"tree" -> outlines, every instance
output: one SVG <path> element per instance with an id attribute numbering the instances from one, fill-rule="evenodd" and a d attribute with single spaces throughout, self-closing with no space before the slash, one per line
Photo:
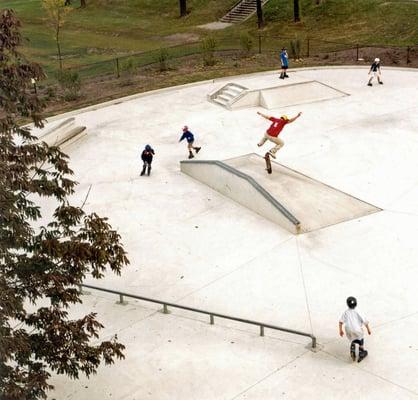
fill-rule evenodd
<path id="1" fill-rule="evenodd" d="M 61 29 L 65 22 L 65 18 L 67 14 L 72 10 L 68 6 L 67 8 L 65 0 L 42 0 L 42 5 L 46 13 L 48 21 L 51 26 L 54 30 L 54 36 L 56 43 L 59 62 L 60 70 L 62 70 L 62 59 L 60 41 L 60 33 Z"/>
<path id="2" fill-rule="evenodd" d="M 300 13 L 299 0 L 293 0 L 294 6 L 294 22 L 299 22 L 300 20 Z"/>
<path id="3" fill-rule="evenodd" d="M 262 7 L 261 0 L 256 0 L 257 19 L 258 23 L 258 29 L 260 29 L 262 28 L 264 24 L 263 17 Z"/>
<path id="4" fill-rule="evenodd" d="M 68 157 L 56 147 L 50 147 L 31 134 L 30 128 L 19 126 L 18 121 L 21 117 L 31 119 L 36 127 L 43 127 L 42 111 L 44 104 L 37 94 L 31 91 L 31 78 L 42 79 L 44 75 L 40 67 L 25 60 L 16 50 L 22 40 L 19 31 L 20 25 L 12 10 L 0 11 L 0 272 L 0 396 L 1 400 L 43 399 L 52 387 L 49 383 L 50 371 L 77 379 L 82 372 L 88 376 L 95 373 L 100 363 L 110 364 L 123 356 L 124 346 L 115 338 L 92 345 L 91 340 L 97 340 L 99 331 L 103 327 L 92 312 L 79 319 L 70 320 L 68 308 L 75 303 L 81 303 L 81 298 L 76 286 L 81 284 L 87 273 L 98 279 L 103 276 L 107 268 L 118 274 L 129 263 L 117 232 L 112 229 L 106 219 L 94 214 L 86 214 L 82 208 L 71 205 L 68 198 L 74 192 L 76 184 L 70 177 L 72 173 L 68 163 Z M 42 218 L 42 207 L 38 204 L 41 197 L 47 198 L 49 203 L 56 206 L 52 216 Z"/>
<path id="5" fill-rule="evenodd" d="M 183 17 L 187 15 L 187 0 L 179 0 L 180 12 L 180 17 Z"/>

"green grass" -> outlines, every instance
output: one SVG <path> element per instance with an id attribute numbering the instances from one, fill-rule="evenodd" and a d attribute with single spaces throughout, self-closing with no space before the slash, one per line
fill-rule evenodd
<path id="1" fill-rule="evenodd" d="M 209 33 L 196 26 L 218 20 L 237 0 L 188 0 L 189 15 L 185 18 L 179 18 L 178 0 L 87 0 L 88 8 L 78 9 L 79 0 L 73 0 L 73 8 L 62 31 L 61 38 L 65 67 L 72 67 L 109 60 L 142 52 L 157 50 L 144 56 L 136 62 L 140 64 L 152 62 L 159 48 L 172 46 L 179 43 L 169 38 L 174 34 L 186 34 L 198 40 Z M 321 6 L 315 6 L 314 0 L 300 0 L 301 7 L 302 23 L 293 24 L 293 0 L 271 0 L 263 7 L 267 24 L 262 33 L 271 37 L 263 41 L 263 46 L 270 48 L 278 48 L 285 43 L 270 36 L 281 36 L 300 39 L 305 43 L 307 37 L 312 37 L 312 47 L 327 49 L 337 49 L 338 45 L 322 43 L 318 40 L 351 43 L 398 46 L 418 44 L 418 2 L 406 1 L 371 0 L 322 0 Z M 52 31 L 46 23 L 40 0 L 2 0 L 1 8 L 13 8 L 22 22 L 24 35 L 23 52 L 33 60 L 42 64 L 50 75 L 57 69 L 56 48 Z M 246 22 L 221 31 L 210 32 L 218 42 L 220 48 L 239 47 L 239 37 L 242 32 L 248 32 L 254 36 L 258 34 L 255 17 Z M 112 63 L 106 66 L 97 64 L 89 68 L 89 75 L 112 70 Z M 177 48 L 171 50 L 172 56 L 177 57 L 183 53 L 189 54 L 192 48 L 188 46 L 183 49 Z"/>

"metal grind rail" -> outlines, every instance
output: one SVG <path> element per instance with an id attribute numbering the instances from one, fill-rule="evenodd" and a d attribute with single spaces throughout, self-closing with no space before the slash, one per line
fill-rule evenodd
<path id="1" fill-rule="evenodd" d="M 260 336 L 264 336 L 264 329 L 266 328 L 284 332 L 301 336 L 308 337 L 311 339 L 311 345 L 312 349 L 316 349 L 316 337 L 313 335 L 305 332 L 281 327 L 265 323 L 247 319 L 240 318 L 218 313 L 177 304 L 160 300 L 150 298 L 127 293 L 105 288 L 98 287 L 86 284 L 78 285 L 81 293 L 83 288 L 87 288 L 117 295 L 119 295 L 119 304 L 124 304 L 124 297 L 134 298 L 135 299 L 158 304 L 163 305 L 163 313 L 168 314 L 168 307 L 176 308 L 180 309 L 208 315 L 210 318 L 210 324 L 214 325 L 214 318 L 216 317 L 253 325 L 259 326 L 260 330 Z"/>

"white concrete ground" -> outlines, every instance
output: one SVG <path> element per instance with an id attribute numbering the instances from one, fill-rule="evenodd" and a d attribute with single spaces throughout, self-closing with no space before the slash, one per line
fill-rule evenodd
<path id="1" fill-rule="evenodd" d="M 418 399 L 418 71 L 384 69 L 384 85 L 366 86 L 367 70 L 363 68 L 291 70 L 290 78 L 283 83 L 275 72 L 201 84 L 157 93 L 75 115 L 78 124 L 87 126 L 87 137 L 65 149 L 80 184 L 73 201 L 81 205 L 92 184 L 85 208 L 107 216 L 122 235 L 131 263 L 121 277 L 110 275 L 98 282 L 88 278 L 88 283 L 311 332 L 318 337 L 321 350 L 316 353 L 310 352 L 306 338 L 267 331 L 265 337 L 259 337 L 256 327 L 216 320 L 212 327 L 203 316 L 176 311 L 166 316 L 151 304 L 132 302 L 125 306 L 115 304 L 117 298 L 96 292 L 84 297 L 85 304 L 74 309 L 75 314 L 94 310 L 105 324 L 103 338 L 116 334 L 126 346 L 126 359 L 110 367 L 101 367 L 98 374 L 89 380 L 69 381 L 62 376 L 53 379 L 56 389 L 49 397 L 59 399 L 198 399 L 411 399 Z M 261 151 L 256 145 L 269 123 L 255 114 L 259 107 L 230 112 L 206 101 L 206 94 L 230 81 L 242 84 L 276 85 L 313 78 L 351 95 L 327 101 L 269 110 L 272 115 L 303 113 L 302 117 L 283 131 L 285 146 L 277 155 L 280 163 L 381 208 L 380 212 L 298 236 L 293 235 L 180 172 L 179 161 L 187 156 L 186 145 L 178 142 L 182 126 L 188 124 L 202 148 L 198 158 L 222 160 L 253 152 L 265 153 L 268 143 Z M 338 336 L 337 323 L 348 295 L 357 296 L 360 310 L 370 319 L 372 335 L 365 339 L 370 356 L 360 364 L 351 363 L 348 352 L 348 341 Z M 140 152 L 147 142 L 155 148 L 156 154 L 151 177 L 140 177 Z"/>

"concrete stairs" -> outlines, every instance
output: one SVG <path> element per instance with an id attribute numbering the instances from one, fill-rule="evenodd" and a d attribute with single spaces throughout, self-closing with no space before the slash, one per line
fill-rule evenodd
<path id="1" fill-rule="evenodd" d="M 256 0 L 242 0 L 229 11 L 225 16 L 220 19 L 221 22 L 228 23 L 239 23 L 244 21 L 253 15 L 256 11 Z M 263 0 L 261 2 L 263 6 L 269 0 Z"/>
<path id="2" fill-rule="evenodd" d="M 217 90 L 208 95 L 208 100 L 209 100 L 222 106 L 230 109 L 230 105 L 243 95 L 243 94 L 249 89 L 241 85 L 233 83 L 228 83 L 228 84 Z"/>

